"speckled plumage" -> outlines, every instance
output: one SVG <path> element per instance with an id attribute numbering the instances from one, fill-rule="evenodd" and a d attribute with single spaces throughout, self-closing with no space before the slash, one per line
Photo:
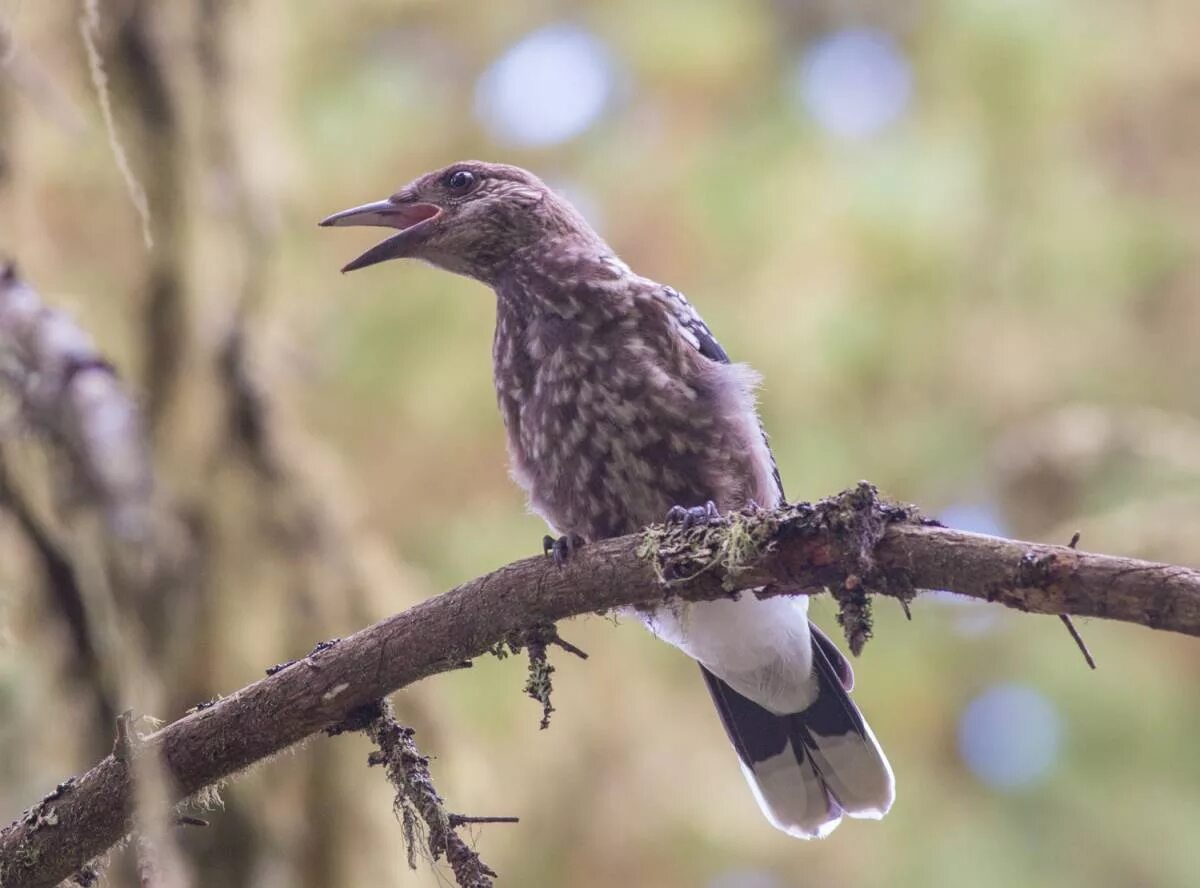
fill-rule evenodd
<path id="1" fill-rule="evenodd" d="M 331 216 L 328 225 L 365 216 L 383 225 L 392 213 L 404 214 L 403 232 L 348 265 L 348 269 L 397 256 L 411 256 L 480 280 L 497 294 L 497 319 L 493 348 L 495 385 L 514 477 L 528 492 L 530 504 L 557 532 L 591 541 L 634 531 L 665 516 L 673 506 L 694 507 L 711 500 L 724 512 L 754 503 L 770 509 L 782 500 L 781 483 L 753 404 L 758 374 L 731 361 L 681 293 L 631 272 L 572 207 L 524 169 L 467 161 L 422 177 L 386 201 Z M 797 836 L 825 835 L 843 815 L 880 818 L 892 802 L 891 769 L 849 696 L 851 670 L 833 644 L 807 622 L 807 598 L 745 599 L 665 607 L 646 619 L 651 630 L 701 662 L 711 693 L 763 810 L 775 825 Z M 469 188 L 452 187 L 469 173 Z"/>
<path id="2" fill-rule="evenodd" d="M 663 518 L 672 505 L 695 506 L 711 499 L 722 509 L 739 508 L 751 500 L 770 507 L 780 498 L 769 469 L 770 457 L 753 412 L 754 374 L 745 368 L 705 358 L 685 333 L 681 319 L 692 309 L 675 291 L 635 275 L 610 253 L 565 242 L 520 263 L 496 279 L 497 321 L 493 350 L 495 384 L 515 476 L 529 494 L 532 507 L 558 531 L 591 540 L 627 533 Z"/>

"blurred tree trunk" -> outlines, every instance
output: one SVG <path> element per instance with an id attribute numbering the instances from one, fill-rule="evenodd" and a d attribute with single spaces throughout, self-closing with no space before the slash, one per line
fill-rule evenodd
<path id="1" fill-rule="evenodd" d="M 124 554 L 107 549 L 88 516 L 36 495 L 23 527 L 26 544 L 58 540 L 62 571 L 80 574 L 77 608 L 57 606 L 55 618 L 74 634 L 75 674 L 91 674 L 93 710 L 85 757 L 112 746 L 112 703 L 170 720 L 187 707 L 245 682 L 249 666 L 300 655 L 318 640 L 379 616 L 366 602 L 364 564 L 346 530 L 346 511 L 327 495 L 314 496 L 313 458 L 273 402 L 284 381 L 271 376 L 262 334 L 267 328 L 276 195 L 271 176 L 255 176 L 253 147 L 273 141 L 281 81 L 270 74 L 286 64 L 285 42 L 271 39 L 270 17 L 281 12 L 268 0 L 196 0 L 182 4 L 115 0 L 100 4 L 96 40 L 113 108 L 116 134 L 146 195 L 154 247 L 121 255 L 118 261 L 138 269 L 133 363 L 157 469 L 164 520 L 174 536 L 167 573 L 136 571 Z M 233 887 L 261 884 L 267 872 L 280 884 L 327 886 L 365 867 L 351 858 L 362 815 L 349 801 L 371 777 L 336 765 L 349 752 L 344 745 L 299 759 L 267 780 L 245 780 L 231 790 L 238 799 L 206 829 L 182 833 L 183 850 L 205 883 Z M 0 89 L 0 194 L 10 179 L 12 136 L 9 90 Z M 114 668 L 136 639 L 144 647 L 137 667 Z M 132 865 L 112 868 L 110 885 L 137 884 Z M 78 45 L 78 21 L 65 16 L 58 23 L 64 40 Z M 58 595 L 49 556 L 43 550 L 44 586 Z M 23 503 L 5 500 L 19 520 Z M 90 650 L 93 623 L 104 627 Z"/>

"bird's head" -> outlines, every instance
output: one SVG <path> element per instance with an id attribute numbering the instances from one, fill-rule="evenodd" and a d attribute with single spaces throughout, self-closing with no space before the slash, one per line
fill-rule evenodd
<path id="1" fill-rule="evenodd" d="M 418 258 L 450 271 L 491 282 L 513 255 L 564 235 L 599 240 L 581 216 L 534 175 L 518 167 L 465 160 L 419 177 L 388 198 L 336 213 L 319 222 L 323 226 L 381 226 L 400 230 L 344 266 L 343 273 L 397 258 Z"/>

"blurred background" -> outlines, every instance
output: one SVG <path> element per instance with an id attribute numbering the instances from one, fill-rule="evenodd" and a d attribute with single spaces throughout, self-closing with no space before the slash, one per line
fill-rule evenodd
<path id="1" fill-rule="evenodd" d="M 873 0 L 704 0 L 468 3 L 380 0 L 298 5 L 277 0 L 103 0 L 87 31 L 104 66 L 116 137 L 106 128 L 75 4 L 0 0 L 0 245 L 44 295 L 87 327 L 143 403 L 164 496 L 193 552 L 188 577 L 160 604 L 175 627 L 154 658 L 164 720 L 259 678 L 264 668 L 539 548 L 543 529 L 509 479 L 489 374 L 493 296 L 479 285 L 416 265 L 390 264 L 342 277 L 337 271 L 378 233 L 317 230 L 324 214 L 384 196 L 422 172 L 468 156 L 524 164 L 569 196 L 635 270 L 687 292 L 732 355 L 764 372 L 761 406 L 791 499 L 822 497 L 864 478 L 954 526 L 1063 544 L 1079 529 L 1086 549 L 1200 565 L 1200 10 L 1192 0 Z M 916 601 L 911 624 L 890 601 L 878 602 L 876 636 L 859 660 L 857 697 L 896 768 L 899 801 L 884 822 L 846 822 L 826 841 L 803 844 L 772 830 L 757 811 L 692 663 L 636 627 L 588 617 L 562 628 L 592 659 L 556 658 L 555 719 L 543 733 L 518 658 L 434 678 L 396 696 L 451 811 L 521 816 L 520 825 L 480 827 L 476 845 L 507 885 L 744 888 L 953 885 L 1191 886 L 1200 881 L 1200 642 L 1096 620 L 1080 626 L 1100 665 L 1091 673 L 1059 622 L 937 594 Z M 229 783 L 210 826 L 179 837 L 196 884 L 230 886 L 448 885 L 447 870 L 408 871 L 384 776 L 366 767 L 367 740 L 317 738 Z M 24 524 L 0 510 L 0 816 L 5 822 L 107 749 L 126 691 L 99 676 L 121 626 L 95 626 L 91 660 L 50 596 Z M 37 442 L 6 423 L 7 471 L 69 554 L 80 511 L 38 481 Z M 814 601 L 816 619 L 833 628 L 830 602 Z"/>

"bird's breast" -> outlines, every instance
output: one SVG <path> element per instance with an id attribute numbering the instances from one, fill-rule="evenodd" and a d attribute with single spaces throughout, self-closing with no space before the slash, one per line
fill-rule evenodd
<path id="1" fill-rule="evenodd" d="M 721 388 L 626 328 L 570 332 L 557 323 L 551 329 L 498 332 L 495 352 L 497 397 L 505 423 L 514 478 L 529 492 L 531 506 L 559 531 L 596 539 L 630 532 L 662 518 L 672 505 L 698 505 L 711 498 L 724 508 L 736 507 L 751 496 L 746 479 L 754 474 L 744 463 L 746 447 L 720 407 Z"/>

